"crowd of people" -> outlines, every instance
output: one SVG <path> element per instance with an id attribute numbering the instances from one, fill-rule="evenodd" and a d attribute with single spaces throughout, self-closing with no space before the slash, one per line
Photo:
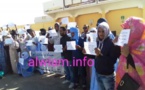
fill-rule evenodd
<path id="1" fill-rule="evenodd" d="M 68 28 L 60 25 L 60 23 L 55 23 L 54 28 L 58 35 L 56 36 L 51 36 L 44 28 L 40 29 L 40 36 L 45 36 L 48 40 L 48 44 L 41 43 L 36 35 L 35 31 L 31 29 L 24 30 L 26 34 L 18 34 L 17 31 L 19 30 L 9 30 L 8 35 L 3 36 L 0 43 L 1 49 L 0 55 L 1 57 L 0 68 L 0 74 L 1 78 L 4 74 L 2 71 L 6 73 L 15 73 L 20 75 L 24 77 L 32 76 L 34 72 L 36 67 L 32 67 L 28 65 L 29 60 L 32 58 L 34 59 L 35 57 L 31 57 L 31 52 L 40 51 L 54 51 L 54 45 L 62 45 L 63 51 L 61 54 L 62 58 L 69 60 L 69 64 L 72 64 L 73 56 L 77 59 L 83 59 L 86 55 L 90 59 L 94 60 L 95 74 L 97 85 L 97 90 L 144 90 L 145 86 L 145 81 L 144 83 L 145 77 L 145 23 L 142 18 L 134 17 L 130 17 L 121 25 L 123 29 L 129 29 L 130 31 L 129 42 L 122 47 L 118 46 L 115 44 L 119 39 L 113 35 L 110 29 L 108 22 L 104 18 L 100 18 L 97 22 L 96 27 L 89 27 L 89 25 L 83 25 L 83 31 L 81 34 L 78 27 L 72 27 Z M 91 79 L 91 66 L 87 71 L 88 66 L 67 66 L 65 62 L 64 68 L 65 72 L 65 79 L 62 84 L 70 83 L 69 88 L 75 89 L 81 84 L 82 88 L 86 90 L 88 82 L 91 85 L 91 81 L 86 80 L 89 74 Z M 84 47 L 84 42 L 94 42 L 87 34 L 96 33 L 96 40 L 97 46 L 95 50 L 96 55 L 88 55 Z M 67 50 L 67 45 L 66 45 L 68 41 L 76 41 L 76 50 Z M 5 45 L 5 39 L 10 38 L 14 41 L 9 45 Z M 33 40 L 33 46 L 27 46 L 27 40 Z M 24 59 L 24 63 L 23 65 L 18 61 L 20 57 Z M 49 26 L 48 31 L 53 30 L 53 28 Z M 118 63 L 117 69 L 116 71 L 114 65 Z M 7 63 L 1 63 L 3 61 Z M 119 59 L 119 64 L 117 61 Z"/>

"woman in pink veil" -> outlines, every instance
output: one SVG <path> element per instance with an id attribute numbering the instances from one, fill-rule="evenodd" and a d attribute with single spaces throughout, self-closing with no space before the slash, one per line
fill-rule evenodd
<path id="1" fill-rule="evenodd" d="M 127 63 L 126 64 L 127 58 L 130 55 L 132 57 L 135 64 L 135 68 L 136 68 L 135 70 L 131 64 L 129 64 L 128 74 L 140 85 L 140 86 L 138 90 L 145 90 L 145 22 L 143 22 L 144 20 L 140 18 L 135 17 L 131 17 L 127 19 L 123 25 L 122 23 L 122 28 L 125 29 L 130 29 L 131 31 L 129 39 L 129 41 L 128 45 L 125 45 L 125 46 L 121 48 L 121 54 L 118 67 L 117 70 L 116 77 L 116 81 L 115 90 L 117 90 L 117 88 L 123 76 L 126 72 L 127 71 L 126 67 Z"/>

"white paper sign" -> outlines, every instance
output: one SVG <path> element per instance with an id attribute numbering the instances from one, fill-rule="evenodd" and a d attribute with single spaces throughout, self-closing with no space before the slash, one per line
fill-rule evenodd
<path id="1" fill-rule="evenodd" d="M 2 27 L 3 29 L 7 29 L 7 25 L 3 25 Z"/>
<path id="2" fill-rule="evenodd" d="M 30 25 L 25 25 L 25 29 L 28 30 L 26 29 L 30 29 Z"/>
<path id="3" fill-rule="evenodd" d="M 41 36 L 40 35 L 40 31 L 36 30 L 38 31 L 35 31 L 37 37 Z"/>
<path id="4" fill-rule="evenodd" d="M 96 55 L 95 50 L 95 49 L 97 46 L 96 42 L 84 42 L 84 46 L 86 53 L 87 54 L 92 55 Z"/>
<path id="5" fill-rule="evenodd" d="M 9 22 L 8 27 L 14 27 L 16 25 L 14 23 L 10 23 Z"/>
<path id="6" fill-rule="evenodd" d="M 33 46 L 33 41 L 32 40 L 28 40 L 26 46 Z"/>
<path id="7" fill-rule="evenodd" d="M 76 50 L 76 42 L 74 41 L 68 41 L 67 44 L 67 50 Z"/>
<path id="8" fill-rule="evenodd" d="M 22 65 L 24 65 L 24 59 L 23 58 L 19 58 L 19 63 Z"/>
<path id="9" fill-rule="evenodd" d="M 39 36 L 38 41 L 40 42 L 46 38 L 45 36 Z"/>
<path id="10" fill-rule="evenodd" d="M 50 35 L 50 37 L 54 36 L 58 36 L 57 32 L 55 31 L 57 30 L 49 30 L 48 32 Z"/>
<path id="11" fill-rule="evenodd" d="M 39 36 L 39 40 L 38 38 L 39 42 L 41 42 L 41 44 L 48 44 L 48 38 L 45 37 L 47 36 Z"/>
<path id="12" fill-rule="evenodd" d="M 59 53 L 63 52 L 62 49 L 62 45 L 54 45 L 54 50 L 55 48 L 54 52 Z"/>
<path id="13" fill-rule="evenodd" d="M 4 30 L 4 32 L 3 30 L 1 34 L 3 35 L 1 36 L 5 36 L 8 35 L 8 31 Z"/>
<path id="14" fill-rule="evenodd" d="M 41 44 L 48 44 L 48 38 L 46 38 L 42 40 Z"/>
<path id="15" fill-rule="evenodd" d="M 119 46 L 124 46 L 124 44 L 128 44 L 130 33 L 131 30 L 129 29 L 124 29 L 126 30 L 122 30 L 119 36 L 118 40 L 119 41 L 115 44 Z"/>
<path id="16" fill-rule="evenodd" d="M 67 29 L 69 29 L 73 27 L 76 27 L 77 23 L 75 22 L 69 22 L 67 26 Z"/>
<path id="17" fill-rule="evenodd" d="M 13 42 L 12 38 L 6 38 L 5 41 L 6 46 L 7 45 L 11 45 Z"/>
<path id="18" fill-rule="evenodd" d="M 3 39 L 1 34 L 0 37 L 0 41 L 4 40 Z"/>
<path id="19" fill-rule="evenodd" d="M 64 17 L 66 18 L 62 18 L 62 21 L 61 19 L 62 24 L 68 24 L 69 22 L 69 21 L 68 17 Z"/>
<path id="20" fill-rule="evenodd" d="M 89 34 L 91 41 L 92 42 L 96 42 L 97 36 L 97 34 L 95 33 L 91 33 Z"/>
<path id="21" fill-rule="evenodd" d="M 18 29 L 18 34 L 25 34 L 26 32 L 22 29 Z"/>
<path id="22" fill-rule="evenodd" d="M 72 4 L 72 0 L 65 0 L 65 5 L 71 5 Z"/>

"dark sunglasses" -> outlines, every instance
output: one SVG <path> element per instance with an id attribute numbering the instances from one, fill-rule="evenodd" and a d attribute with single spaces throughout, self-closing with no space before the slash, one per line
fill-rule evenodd
<path id="1" fill-rule="evenodd" d="M 93 32 L 93 33 L 97 31 L 91 31 L 89 32 Z"/>

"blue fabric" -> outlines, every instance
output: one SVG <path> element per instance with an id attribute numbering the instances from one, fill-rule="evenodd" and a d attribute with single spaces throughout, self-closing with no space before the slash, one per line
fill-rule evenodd
<path id="1" fill-rule="evenodd" d="M 29 66 L 29 64 L 28 64 L 31 59 L 32 58 L 26 58 L 28 59 L 24 60 L 24 65 L 23 65 L 19 63 L 17 64 L 18 74 L 22 74 L 23 77 L 29 77 L 29 76 L 33 75 L 34 67 L 35 66 Z"/>
<path id="2" fill-rule="evenodd" d="M 31 46 L 26 46 L 27 50 L 30 51 L 31 50 Z"/>
<path id="3" fill-rule="evenodd" d="M 74 39 L 75 39 L 78 44 L 79 36 L 79 32 L 77 31 L 80 31 L 76 28 L 70 28 L 70 33 L 74 32 L 72 33 L 74 33 L 74 37 L 71 38 Z"/>
<path id="4" fill-rule="evenodd" d="M 111 31 L 109 35 L 109 36 L 112 41 L 113 39 L 114 41 L 115 37 Z"/>
<path id="5" fill-rule="evenodd" d="M 72 52 L 72 56 L 76 58 L 74 59 L 82 59 L 84 55 L 83 54 L 81 50 L 73 50 Z M 76 41 L 76 45 L 80 45 L 78 46 L 83 47 L 83 41 L 80 37 L 77 44 L 77 41 L 74 39 L 72 39 L 72 41 Z"/>
<path id="6" fill-rule="evenodd" d="M 73 68 L 74 74 L 73 72 L 74 75 L 74 79 L 73 77 L 74 81 L 73 79 L 74 83 L 79 83 L 78 79 L 79 81 L 79 76 L 81 76 L 83 86 L 84 85 L 86 85 L 86 72 L 85 67 L 81 66 L 80 65 L 79 67 L 80 63 L 76 63 L 79 65 L 74 67 Z M 78 59 L 82 60 L 84 56 L 81 50 L 73 50 L 72 52 L 73 60 L 75 58 L 76 61 Z M 79 37 L 77 45 L 81 46 L 82 48 L 84 44 L 83 45 L 84 41 L 83 39 L 80 38 L 82 37 Z M 77 42 L 76 39 L 71 39 L 73 40 Z"/>
<path id="7" fill-rule="evenodd" d="M 98 85 L 96 75 L 96 70 L 94 64 L 92 67 L 91 79 L 90 90 L 99 90 L 98 87 Z"/>
<path id="8" fill-rule="evenodd" d="M 114 66 L 115 70 L 115 73 L 117 71 L 118 63 L 119 63 L 119 59 L 118 59 L 115 64 Z"/>
<path id="9" fill-rule="evenodd" d="M 92 70 L 91 79 L 91 85 L 90 83 L 91 87 L 90 85 L 90 90 L 99 90 L 97 80 L 96 74 L 97 75 L 96 71 L 95 66 L 92 66 Z M 113 66 L 115 67 L 115 71 L 117 71 L 118 64 L 119 60 L 117 60 L 116 64 Z"/>
<path id="10" fill-rule="evenodd" d="M 42 43 L 38 42 L 37 47 L 37 51 L 41 51 L 41 44 Z"/>
<path id="11" fill-rule="evenodd" d="M 41 51 L 41 44 L 42 43 L 38 42 L 36 47 L 36 51 Z M 32 51 L 31 48 L 32 47 L 34 46 L 26 46 L 26 47 L 28 51 Z"/>
<path id="12" fill-rule="evenodd" d="M 74 78 L 73 67 L 68 65 L 72 65 L 72 61 L 67 61 L 69 62 L 67 66 L 67 62 L 64 63 L 64 67 L 66 76 L 66 80 L 68 80 L 73 83 L 74 83 Z"/>
<path id="13" fill-rule="evenodd" d="M 71 29 L 70 27 L 70 33 L 72 33 L 73 31 L 74 35 L 72 38 L 73 41 L 76 41 L 76 45 L 78 45 L 82 47 L 83 46 L 83 42 L 79 36 L 79 29 L 77 28 L 72 27 Z M 74 59 L 79 59 L 83 58 L 83 56 L 82 51 L 78 50 L 73 50 L 72 52 L 72 56 L 76 58 Z"/>

